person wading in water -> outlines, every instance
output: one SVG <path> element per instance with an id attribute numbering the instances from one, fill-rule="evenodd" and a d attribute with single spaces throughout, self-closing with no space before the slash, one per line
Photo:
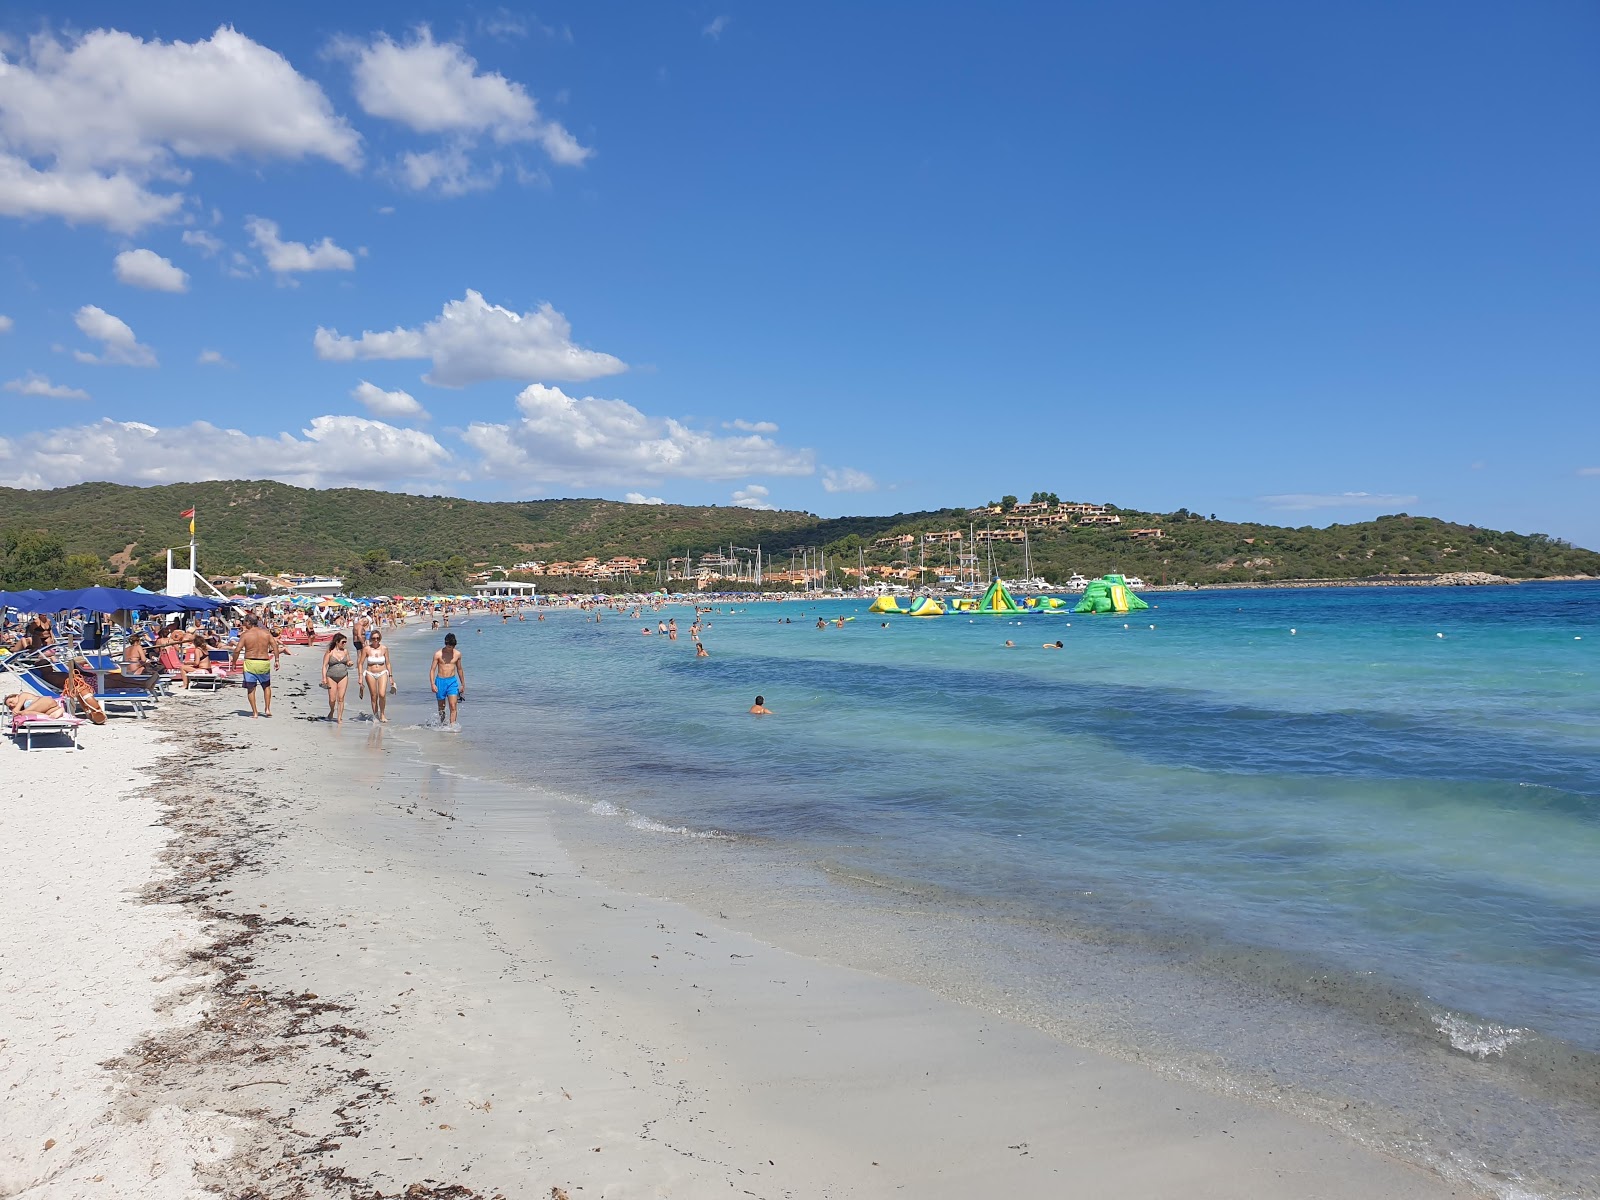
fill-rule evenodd
<path id="1" fill-rule="evenodd" d="M 453 727 L 458 725 L 458 704 L 465 694 L 465 680 L 461 654 L 457 648 L 457 638 L 453 633 L 445 635 L 443 647 L 434 654 L 430 666 L 430 683 L 434 690 L 441 724 Z"/>

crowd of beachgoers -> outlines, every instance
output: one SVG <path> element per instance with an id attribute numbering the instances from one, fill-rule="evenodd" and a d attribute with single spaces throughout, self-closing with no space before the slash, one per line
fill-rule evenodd
<path id="1" fill-rule="evenodd" d="M 0 683 L 8 732 L 28 739 L 62 733 L 75 745 L 81 724 L 102 724 L 108 714 L 144 716 L 162 697 L 174 693 L 241 688 L 253 719 L 272 717 L 273 674 L 286 655 L 311 654 L 318 665 L 312 675 L 327 695 L 326 721 L 342 724 L 349 717 L 387 724 L 389 701 L 407 680 L 420 687 L 425 673 L 410 663 L 403 677 L 385 633 L 427 624 L 443 635 L 428 660 L 425 676 L 442 727 L 459 728 L 459 703 L 466 695 L 467 673 L 455 631 L 465 620 L 540 621 L 553 609 L 577 609 L 596 624 L 606 618 L 643 622 L 643 633 L 678 641 L 678 619 L 659 615 L 673 599 L 660 595 L 511 597 L 420 597 L 358 602 L 344 598 L 312 600 L 281 597 L 221 604 L 207 610 L 169 615 L 132 610 L 0 611 Z M 699 658 L 710 656 L 702 640 L 712 608 L 696 603 L 686 638 Z"/>
<path id="2" fill-rule="evenodd" d="M 163 615 L 130 610 L 104 614 L 79 610 L 24 612 L 6 610 L 0 617 L 0 670 L 7 731 L 31 746 L 34 737 L 62 733 L 74 745 L 82 724 L 102 724 L 108 714 L 142 716 L 171 693 L 243 689 L 252 718 L 272 717 L 273 672 L 287 655 L 312 654 L 320 664 L 320 683 L 328 695 L 328 720 L 343 722 L 352 680 L 371 721 L 387 722 L 388 700 L 400 687 L 400 675 L 384 637 L 385 632 L 429 620 L 435 630 L 470 615 L 522 619 L 523 602 L 503 599 L 428 598 L 360 604 L 341 602 L 223 604 L 207 611 Z M 447 633 L 428 664 L 427 684 L 437 698 L 441 722 L 453 722 L 467 682 L 454 634 Z"/>

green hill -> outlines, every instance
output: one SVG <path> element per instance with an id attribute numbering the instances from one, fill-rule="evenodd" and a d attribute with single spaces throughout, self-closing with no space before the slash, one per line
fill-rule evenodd
<path id="1" fill-rule="evenodd" d="M 850 534 L 871 535 L 906 517 L 866 517 L 824 521 L 810 514 L 712 506 L 636 505 L 603 500 L 573 499 L 496 503 L 353 489 L 311 490 L 269 481 L 221 481 L 142 488 L 91 482 L 46 492 L 0 488 L 0 529 L 48 533 L 68 555 L 93 555 L 111 574 L 147 582 L 164 578 L 164 548 L 187 546 L 187 521 L 178 514 L 196 506 L 202 568 L 210 574 L 287 570 L 355 574 L 376 588 L 436 583 L 439 570 L 363 572 L 360 565 L 369 559 L 448 568 L 442 575 L 455 580 L 475 564 L 635 554 L 655 559 L 687 553 L 698 555 L 727 544 L 770 547 L 775 553 L 799 545 L 817 546 Z M 56 580 L 12 572 L 4 584 L 13 587 L 49 585 Z"/>
<path id="2" fill-rule="evenodd" d="M 1323 527 L 1287 527 L 1216 520 L 1191 512 L 1155 513 L 1110 506 L 1123 520 L 1118 526 L 1056 526 L 1029 531 L 1028 551 L 1034 573 L 1058 583 L 1075 571 L 1091 578 L 1113 571 L 1138 576 L 1149 582 L 1229 583 L 1308 579 L 1351 579 L 1371 576 L 1482 572 L 1520 579 L 1570 575 L 1600 576 L 1600 555 L 1542 534 L 1517 534 L 1404 514 L 1381 516 L 1371 521 Z M 889 534 L 959 528 L 967 545 L 974 530 L 1006 528 L 998 517 L 972 519 L 944 523 L 908 519 L 892 526 Z M 1006 578 L 1023 574 L 1024 548 L 1012 543 L 993 546 L 994 572 Z M 852 562 L 859 558 L 855 544 L 841 543 L 833 549 Z M 990 550 L 979 542 L 980 573 L 987 574 Z M 1137 539 L 1129 530 L 1160 529 L 1160 538 Z M 875 558 L 869 548 L 867 563 L 883 561 L 883 551 Z M 935 565 L 933 546 L 926 548 L 927 562 Z M 947 559 L 941 548 L 938 566 Z"/>
<path id="3" fill-rule="evenodd" d="M 94 482 L 48 491 L 1 489 L 0 583 L 14 588 L 80 580 L 100 568 L 124 582 L 159 580 L 165 546 L 186 546 L 188 524 L 177 514 L 196 505 L 203 567 L 210 574 L 289 569 L 348 574 L 376 587 L 456 584 L 473 565 L 630 554 L 655 560 L 729 545 L 762 546 L 780 568 L 797 547 L 826 548 L 838 566 L 919 561 L 916 551 L 872 547 L 872 540 L 894 534 L 960 529 L 969 548 L 975 530 L 1004 527 L 1000 516 L 970 516 L 964 507 L 918 513 L 824 519 L 802 512 L 668 505 L 634 505 L 594 499 L 489 502 L 352 489 L 315 490 L 262 481 L 221 481 L 142 488 Z M 1121 526 L 1055 526 L 1029 531 L 1033 571 L 1055 582 L 1076 571 L 1092 577 L 1115 569 L 1156 581 L 1205 583 L 1473 571 L 1523 578 L 1578 574 L 1600 576 L 1600 555 L 1539 534 L 1508 533 L 1401 514 L 1355 524 L 1292 528 L 1215 520 L 1182 510 L 1163 514 L 1118 508 Z M 994 545 L 993 566 L 1002 576 L 1022 573 L 1022 546 Z M 927 566 L 943 570 L 946 551 L 927 548 Z M 1160 540 L 1129 537 L 1138 528 L 1160 528 Z M 981 547 L 983 571 L 990 565 L 990 549 Z"/>

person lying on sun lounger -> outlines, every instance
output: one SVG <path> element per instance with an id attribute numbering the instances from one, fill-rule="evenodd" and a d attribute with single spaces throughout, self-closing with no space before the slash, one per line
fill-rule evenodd
<path id="1" fill-rule="evenodd" d="M 45 718 L 58 719 L 66 716 L 66 710 L 58 698 L 47 696 L 30 698 L 21 693 L 13 693 L 4 698 L 5 707 L 14 717 L 25 714 L 34 714 Z"/>

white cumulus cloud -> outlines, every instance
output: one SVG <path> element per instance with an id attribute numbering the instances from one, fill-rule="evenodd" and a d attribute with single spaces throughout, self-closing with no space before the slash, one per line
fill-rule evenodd
<path id="1" fill-rule="evenodd" d="M 332 52 L 350 61 L 355 96 L 362 109 L 370 115 L 402 124 L 415 132 L 445 138 L 441 149 L 404 155 L 398 172 L 402 181 L 418 191 L 433 186 L 450 195 L 493 185 L 500 177 L 500 167 L 472 167 L 469 156 L 483 138 L 499 146 L 535 142 L 558 165 L 580 165 L 592 154 L 561 123 L 542 117 L 536 101 L 523 85 L 495 72 L 480 71 L 477 61 L 457 42 L 436 42 L 428 26 L 421 25 L 402 43 L 383 33 L 366 42 L 344 38 L 333 43 Z"/>
<path id="2" fill-rule="evenodd" d="M 0 315 L 0 334 L 10 333 L 14 327 L 14 319 L 7 315 Z"/>
<path id="3" fill-rule="evenodd" d="M 113 263 L 115 276 L 122 283 L 143 289 L 180 293 L 188 291 L 188 275 L 169 260 L 151 250 L 141 248 L 124 251 L 115 256 Z"/>
<path id="4" fill-rule="evenodd" d="M 402 418 L 409 417 L 427 418 L 428 414 L 421 403 L 409 393 L 402 390 L 387 391 L 365 380 L 361 380 L 349 395 L 359 401 L 371 412 L 380 417 Z"/>
<path id="5" fill-rule="evenodd" d="M 666 503 L 662 497 L 654 496 L 648 496 L 640 492 L 630 491 L 625 494 L 624 501 L 629 504 L 648 505 L 662 505 Z"/>
<path id="6" fill-rule="evenodd" d="M 775 423 L 768 421 L 750 421 L 742 419 L 736 419 L 731 421 L 723 422 L 722 427 L 726 429 L 763 434 L 777 433 L 780 427 Z"/>
<path id="7" fill-rule="evenodd" d="M 74 358 L 81 363 L 103 365 L 123 365 L 139 367 L 154 367 L 158 365 L 155 352 L 148 345 L 138 342 L 131 328 L 119 318 L 94 305 L 86 305 L 76 311 L 75 325 L 86 336 L 102 344 L 99 354 L 81 350 L 74 351 Z"/>
<path id="8" fill-rule="evenodd" d="M 88 400 L 91 396 L 86 391 L 68 386 L 54 384 L 46 377 L 36 372 L 30 371 L 20 378 L 8 381 L 4 385 L 4 390 L 25 396 L 58 399 Z"/>
<path id="9" fill-rule="evenodd" d="M 406 152 L 399 161 L 397 171 L 400 180 L 413 190 L 422 191 L 434 186 L 441 196 L 455 196 L 491 189 L 497 185 L 504 170 L 498 162 L 481 167 L 474 163 L 464 147 L 453 145 L 441 149 L 419 152 Z"/>
<path id="10" fill-rule="evenodd" d="M 853 468 L 837 468 L 823 467 L 822 484 L 825 491 L 829 493 L 858 493 L 875 491 L 878 487 L 876 480 L 869 474 Z"/>
<path id="11" fill-rule="evenodd" d="M 731 498 L 734 506 L 761 511 L 776 511 L 776 506 L 770 503 L 767 498 L 770 494 L 770 490 L 761 485 L 751 484 L 733 492 Z"/>
<path id="12" fill-rule="evenodd" d="M 21 217 L 53 216 L 129 233 L 177 214 L 187 198 L 171 188 L 188 182 L 182 159 L 325 159 L 353 169 L 361 164 L 360 136 L 334 110 L 319 85 L 299 74 L 286 58 L 224 24 L 209 39 L 193 42 L 147 40 L 120 30 L 96 29 L 65 40 L 49 32 L 31 37 L 19 54 L 0 53 L 0 214 Z"/>
<path id="13" fill-rule="evenodd" d="M 318 327 L 313 339 L 317 357 L 330 361 L 432 359 L 432 369 L 423 379 L 438 386 L 458 387 L 494 379 L 583 381 L 624 371 L 627 365 L 614 356 L 581 348 L 572 342 L 570 322 L 548 303 L 533 312 L 521 314 L 486 302 L 480 293 L 468 289 L 463 300 L 447 302 L 440 315 L 419 328 L 398 328 L 385 332 L 366 331 L 358 338 L 342 336 L 335 330 Z"/>
<path id="14" fill-rule="evenodd" d="M 231 367 L 235 365 L 220 352 L 214 349 L 202 349 L 195 361 L 200 365 L 206 365 L 226 367 Z"/>
<path id="15" fill-rule="evenodd" d="M 196 248 L 207 258 L 215 257 L 225 249 L 225 245 L 220 238 L 208 232 L 199 230 L 186 230 L 181 234 L 181 239 L 184 244 Z"/>
<path id="16" fill-rule="evenodd" d="M 1576 473 L 1581 477 L 1600 477 L 1600 466 L 1579 468 Z"/>
<path id="17" fill-rule="evenodd" d="M 108 420 L 0 439 L 0 485 L 27 488 L 52 488 L 88 480 L 156 484 L 217 479 L 275 479 L 300 486 L 390 486 L 437 480 L 451 465 L 450 453 L 428 434 L 354 416 L 316 416 L 300 434 L 253 435 L 201 421 L 179 427 L 158 428 L 145 423 Z"/>
<path id="18" fill-rule="evenodd" d="M 1338 493 L 1298 493 L 1258 496 L 1257 501 L 1271 508 L 1286 511 L 1301 511 L 1344 508 L 1359 509 L 1398 509 L 1419 500 L 1417 495 L 1374 493 L 1361 491 Z"/>
<path id="19" fill-rule="evenodd" d="M 461 436 L 481 457 L 478 470 L 485 475 L 527 483 L 573 486 L 623 486 L 644 479 L 677 478 L 728 480 L 757 473 L 783 476 L 811 474 L 815 469 L 813 451 L 786 447 L 760 435 L 726 437 L 691 428 L 671 418 L 650 417 L 622 400 L 569 396 L 557 388 L 535 384 L 524 389 L 516 399 L 521 418 L 509 424 L 473 422 Z"/>
<path id="20" fill-rule="evenodd" d="M 314 245 L 281 239 L 278 222 L 251 216 L 244 223 L 253 243 L 262 254 L 270 270 L 279 275 L 324 270 L 354 270 L 355 256 L 326 237 Z"/>
<path id="21" fill-rule="evenodd" d="M 56 216 L 72 224 L 99 224 L 118 232 L 131 233 L 174 216 L 184 203 L 182 195 L 161 195 L 151 192 L 134 175 L 122 170 L 107 174 L 94 171 L 63 168 L 38 169 L 23 158 L 0 151 L 0 215 L 22 218 Z"/>

